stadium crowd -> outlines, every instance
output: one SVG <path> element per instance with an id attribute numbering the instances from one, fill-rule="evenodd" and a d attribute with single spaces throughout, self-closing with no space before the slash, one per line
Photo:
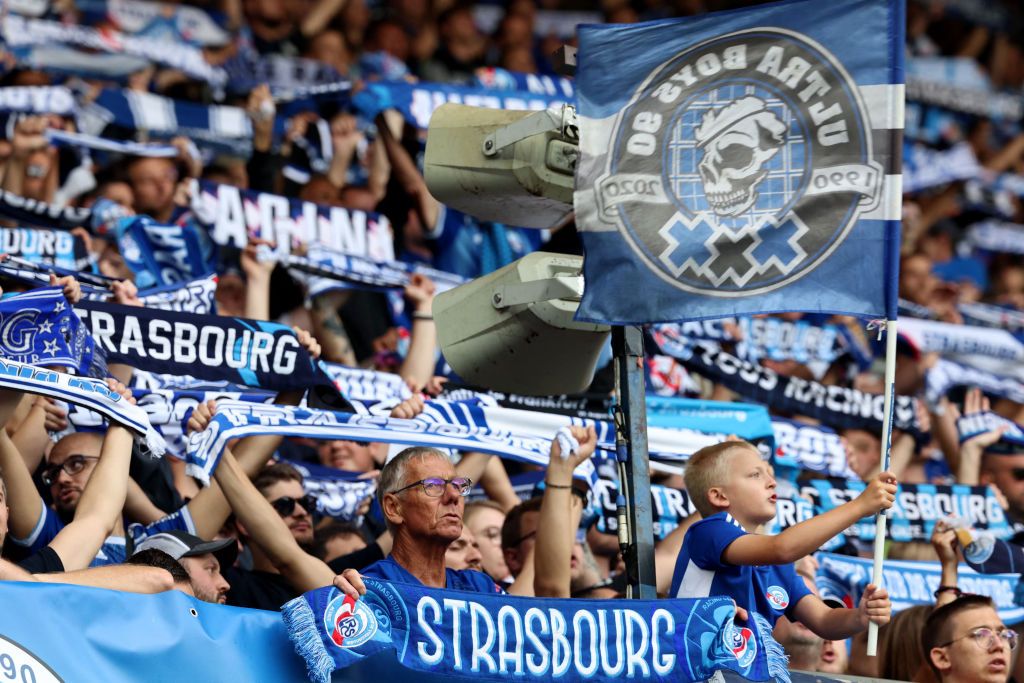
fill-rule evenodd
<path id="1" fill-rule="evenodd" d="M 583 254 L 572 220 L 543 231 L 480 221 L 434 200 L 421 173 L 424 127 L 379 84 L 439 84 L 518 91 L 526 84 L 559 84 L 550 57 L 581 21 L 626 23 L 749 6 L 743 0 L 609 0 L 599 3 L 545 0 L 469 5 L 451 0 L 196 0 L 189 5 L 216 19 L 213 39 L 197 38 L 173 20 L 184 6 L 162 1 L 143 38 L 200 50 L 204 64 L 230 74 L 227 84 L 158 58 L 105 60 L 128 52 L 65 47 L 72 58 L 58 58 L 15 38 L 6 14 L 2 89 L 66 86 L 77 99 L 73 108 L 0 106 L 5 132 L 0 144 L 4 226 L 24 227 L 24 217 L 4 213 L 11 197 L 92 211 L 93 222 L 68 227 L 83 263 L 49 277 L 73 305 L 84 298 L 81 284 L 100 274 L 115 304 L 152 307 L 142 297 L 160 280 L 160 263 L 145 261 L 120 227 L 136 215 L 177 227 L 189 246 L 188 277 L 216 276 L 216 315 L 285 323 L 311 358 L 398 377 L 402 386 L 383 414 L 415 420 L 449 385 L 432 314 L 438 271 L 474 279 L 536 250 Z M 577 427 L 553 442 L 546 468 L 473 451 L 450 454 L 422 446 L 260 435 L 231 442 L 206 487 L 177 459 L 140 456 L 128 429 L 115 423 L 98 431 L 76 425 L 67 403 L 2 389 L 0 409 L 2 579 L 80 584 L 146 593 L 177 589 L 209 602 L 271 610 L 313 588 L 332 584 L 358 595 L 363 576 L 536 597 L 623 598 L 628 582 L 617 536 L 599 511 L 598 491 L 573 472 L 596 451 L 594 429 Z M 913 426 L 894 433 L 890 472 L 881 472 L 880 433 L 845 422 L 829 423 L 830 413 L 768 409 L 788 423 L 821 426 L 841 444 L 844 460 L 830 468 L 801 467 L 780 442 L 770 458 L 736 440 L 702 450 L 693 467 L 651 470 L 658 487 L 688 492 L 689 507 L 658 534 L 655 552 L 659 596 L 696 596 L 686 563 L 708 573 L 779 564 L 794 607 L 772 615 L 793 669 L 917 681 L 1024 681 L 1016 634 L 988 598 L 959 587 L 964 559 L 981 572 L 1014 573 L 1013 559 L 995 569 L 966 548 L 992 539 L 963 519 L 938 519 L 927 538 L 888 543 L 888 559 L 933 564 L 943 577 L 932 604 L 890 606 L 886 591 L 862 587 L 842 615 L 820 578 L 818 550 L 858 520 L 894 504 L 895 484 L 987 487 L 1009 522 L 998 552 L 1024 554 L 1012 535 L 1024 532 L 1024 441 L 1008 438 L 1024 418 L 1024 358 L 954 357 L 910 332 L 900 340 L 895 391 L 919 399 Z M 1024 10 L 1010 0 L 907 0 L 908 102 L 900 279 L 901 317 L 1024 336 Z M 275 242 L 248 229 L 275 219 L 249 203 L 243 207 L 247 244 L 224 245 L 202 215 L 202 193 L 224 186 L 349 210 L 385 232 L 384 259 L 409 264 L 411 274 L 396 295 L 358 286 L 320 290 L 276 257 Z M 841 330 L 845 351 L 832 357 L 804 358 L 776 338 L 777 353 L 750 354 L 758 324 L 728 321 L 716 347 L 784 377 L 882 393 L 882 352 L 862 320 L 839 316 L 779 314 L 779 323 Z M 240 112 L 233 146 L 215 130 L 194 131 L 178 110 L 179 129 L 156 130 L 131 103 L 135 127 L 110 102 L 140 95 L 156 95 L 206 111 L 223 104 Z M 743 402 L 743 388 L 704 376 L 648 340 L 647 388 L 650 395 Z M 777 498 L 798 496 L 830 475 L 863 480 L 861 497 L 760 542 L 755 528 L 771 528 Z M 129 31 L 103 2 L 5 3 L 5 13 L 34 21 Z M 344 514 L 326 515 L 308 469 L 350 472 L 339 479 L 377 484 Z M 108 386 L 128 402 L 142 401 L 139 368 L 111 361 Z M 218 402 L 200 399 L 182 422 L 189 435 L 208 430 Z M 614 382 L 609 350 L 588 392 L 589 399 L 608 398 Z M 755 511 L 730 477 L 748 464 L 758 482 L 741 484 L 771 503 Z M 831 552 L 870 558 L 870 542 L 848 534 Z M 863 656 L 868 620 L 882 624 L 878 658 Z M 5 296 L 32 288 L 3 270 L 0 279 Z M 290 388 L 269 399 L 282 406 L 300 406 L 303 392 Z M 339 83 L 351 85 L 313 99 L 292 92 Z M 963 418 L 990 415 L 1005 419 L 965 432 Z M 94 105 L 116 113 L 97 125 Z M 24 244 L 3 250 L 32 261 Z M 757 598 L 738 606 L 761 611 Z"/>

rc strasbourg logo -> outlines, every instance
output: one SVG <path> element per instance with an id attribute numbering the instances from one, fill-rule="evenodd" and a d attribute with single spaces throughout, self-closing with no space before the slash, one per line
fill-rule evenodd
<path id="1" fill-rule="evenodd" d="M 340 594 L 330 600 L 325 610 L 324 617 L 325 627 L 333 642 L 340 647 L 347 648 L 356 648 L 368 641 L 376 634 L 378 627 L 378 623 L 371 609 L 362 601 L 357 601 L 346 595 Z"/>
<path id="2" fill-rule="evenodd" d="M 596 183 L 602 215 L 617 223 L 623 235 L 652 271 L 682 290 L 703 295 L 733 297 L 756 295 L 784 286 L 813 271 L 847 238 L 859 216 L 877 206 L 884 177 L 881 166 L 873 159 L 871 131 L 858 88 L 834 56 L 803 34 L 776 28 L 757 28 L 724 35 L 680 52 L 653 72 L 638 89 L 617 120 L 606 173 Z"/>
<path id="3" fill-rule="evenodd" d="M 745 627 L 739 628 L 734 626 L 730 620 L 723 632 L 726 648 L 734 654 L 740 669 L 746 669 L 752 665 L 757 654 L 757 642 L 751 629 Z"/>
<path id="4" fill-rule="evenodd" d="M 787 591 L 783 588 L 779 586 L 774 585 L 769 587 L 766 593 L 767 600 L 773 609 L 781 611 L 786 609 L 789 604 L 789 596 Z"/>

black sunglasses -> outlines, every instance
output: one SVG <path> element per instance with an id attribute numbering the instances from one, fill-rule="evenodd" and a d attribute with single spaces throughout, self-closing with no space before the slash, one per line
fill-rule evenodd
<path id="1" fill-rule="evenodd" d="M 296 503 L 302 507 L 308 514 L 313 515 L 317 508 L 317 500 L 315 496 L 307 494 L 300 498 L 295 498 L 288 496 L 282 497 L 269 502 L 275 510 L 282 518 L 290 516 L 294 511 Z"/>

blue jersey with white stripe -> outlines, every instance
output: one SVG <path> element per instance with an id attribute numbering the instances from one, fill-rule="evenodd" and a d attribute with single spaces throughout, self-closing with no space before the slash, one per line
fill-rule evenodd
<path id="1" fill-rule="evenodd" d="M 670 595 L 679 598 L 730 597 L 737 605 L 751 612 L 758 612 L 773 625 L 782 614 L 794 620 L 795 607 L 802 598 L 812 593 L 796 573 L 793 564 L 752 566 L 732 565 L 722 560 L 722 554 L 731 543 L 748 532 L 727 512 L 721 512 L 697 522 L 687 530 L 674 573 Z"/>
<path id="2" fill-rule="evenodd" d="M 165 531 L 180 530 L 196 535 L 195 526 L 186 505 L 178 510 L 148 525 L 134 523 L 127 526 L 127 530 L 136 546 L 149 536 Z M 22 539 L 11 538 L 12 542 L 27 548 L 30 554 L 37 552 L 50 543 L 65 526 L 55 510 L 44 505 L 36 525 L 28 538 Z M 100 548 L 90 566 L 94 567 L 122 563 L 126 558 L 126 542 L 124 537 L 109 536 Z"/>

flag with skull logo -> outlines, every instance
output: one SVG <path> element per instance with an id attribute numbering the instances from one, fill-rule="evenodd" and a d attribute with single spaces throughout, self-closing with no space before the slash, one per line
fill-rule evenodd
<path id="1" fill-rule="evenodd" d="M 580 26 L 577 81 L 581 147 L 575 194 L 576 222 L 585 246 L 585 291 L 578 318 L 613 324 L 633 324 L 788 311 L 818 312 L 895 318 L 901 195 L 900 157 L 903 121 L 903 0 L 790 0 L 749 9 L 627 26 Z"/>

